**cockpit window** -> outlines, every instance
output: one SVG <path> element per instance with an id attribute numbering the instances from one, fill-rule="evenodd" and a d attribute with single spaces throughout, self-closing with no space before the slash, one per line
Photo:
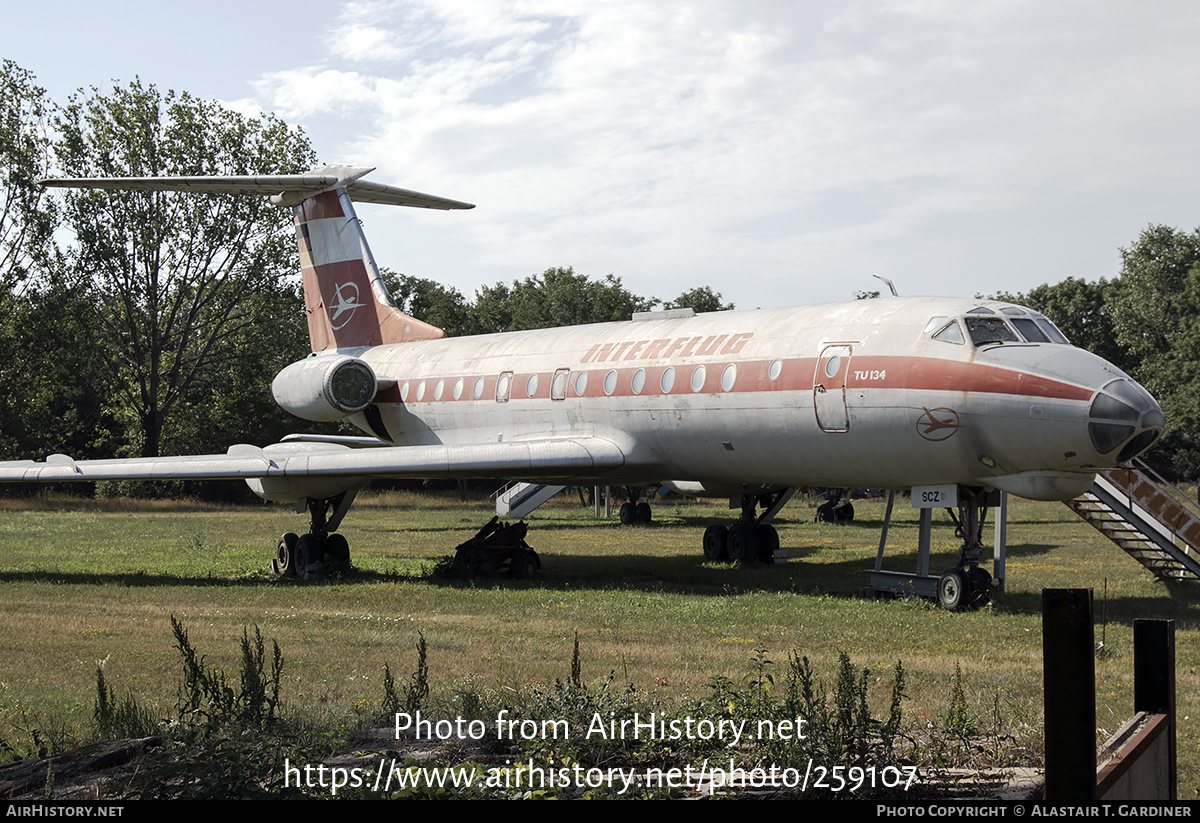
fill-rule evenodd
<path id="1" fill-rule="evenodd" d="M 1008 342 L 1019 342 L 1019 338 L 1005 322 L 998 317 L 967 316 L 965 320 L 971 340 L 977 346 Z"/>
<path id="2" fill-rule="evenodd" d="M 952 320 L 942 329 L 933 335 L 933 339 L 945 342 L 957 344 L 965 344 L 965 339 L 958 322 Z"/>
<path id="3" fill-rule="evenodd" d="M 1035 343 L 1049 343 L 1050 339 L 1038 326 L 1036 322 L 1032 319 L 1027 317 L 1015 317 L 1011 320 L 1017 331 L 1026 342 Z"/>
<path id="4" fill-rule="evenodd" d="M 974 315 L 976 314 L 983 315 L 993 315 L 996 313 L 990 309 L 986 307 L 980 306 L 966 313 Z"/>
<path id="5" fill-rule="evenodd" d="M 928 321 L 923 330 L 923 333 L 929 333 L 941 327 L 948 318 L 944 316 L 934 316 Z"/>
<path id="6" fill-rule="evenodd" d="M 1025 310 L 1019 307 L 1013 306 L 1008 306 L 1001 309 L 1002 314 L 1017 316 L 1023 316 L 1027 314 Z"/>
<path id="7" fill-rule="evenodd" d="M 1039 327 L 1045 332 L 1052 342 L 1060 344 L 1069 344 L 1068 338 L 1047 318 L 1043 316 L 1037 316 L 1036 321 Z"/>

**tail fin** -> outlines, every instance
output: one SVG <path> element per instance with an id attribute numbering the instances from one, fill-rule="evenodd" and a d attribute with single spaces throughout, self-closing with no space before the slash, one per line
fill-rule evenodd
<path id="1" fill-rule="evenodd" d="M 301 175 L 46 179 L 39 182 L 49 186 L 151 191 L 271 195 L 272 202 L 293 207 L 312 352 L 444 337 L 444 331 L 403 314 L 391 301 L 354 211 L 352 200 L 384 204 L 439 209 L 471 209 L 474 205 L 359 179 L 374 169 L 368 167 L 326 166 Z"/>
<path id="2" fill-rule="evenodd" d="M 294 207 L 297 239 L 302 270 L 305 304 L 312 352 L 445 337 L 442 330 L 409 317 L 393 305 L 362 231 L 349 195 L 343 187 L 307 199 Z"/>

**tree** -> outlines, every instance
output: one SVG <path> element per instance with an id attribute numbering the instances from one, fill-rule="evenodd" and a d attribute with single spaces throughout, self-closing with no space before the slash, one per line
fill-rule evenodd
<path id="1" fill-rule="evenodd" d="M 467 333 L 470 309 L 461 293 L 452 287 L 446 287 L 432 280 L 395 273 L 384 267 L 381 272 L 388 291 L 397 307 L 408 315 L 442 329 L 449 336 L 458 336 Z"/>
<path id="2" fill-rule="evenodd" d="M 49 158 L 48 122 L 53 106 L 30 73 L 7 59 L 0 63 L 0 383 L 10 389 L 0 394 L 0 455 L 7 457 L 38 457 L 79 443 L 69 435 L 81 433 L 76 421 L 91 423 L 82 430 L 93 435 L 99 428 L 92 416 L 98 398 L 91 377 L 81 362 L 90 357 L 86 334 L 78 338 L 78 346 L 71 352 L 47 351 L 51 329 L 58 335 L 82 330 L 75 322 L 88 306 L 57 269 L 58 259 L 50 242 L 56 219 L 53 203 L 35 181 L 47 174 Z M 81 401 L 81 408 L 73 407 L 71 400 Z"/>
<path id="3" fill-rule="evenodd" d="M 275 299 L 293 289 L 294 251 L 287 213 L 263 198 L 169 192 L 70 191 L 65 197 L 65 217 L 78 242 L 71 252 L 71 266 L 89 278 L 105 333 L 104 361 L 121 409 L 135 424 L 142 456 L 159 454 L 165 425 L 185 396 L 228 397 L 230 369 L 241 369 L 253 376 L 254 390 L 265 394 L 275 368 L 302 353 L 278 351 L 277 341 L 293 342 L 290 333 L 275 333 L 301 323 L 301 313 L 295 301 Z M 137 80 L 108 92 L 77 93 L 56 120 L 55 156 L 64 176 L 91 177 L 298 173 L 315 165 L 315 156 L 304 135 L 272 116 L 249 118 L 211 102 L 172 92 L 165 95 Z"/>
<path id="4" fill-rule="evenodd" d="M 996 299 L 1028 307 L 1044 314 L 1056 324 L 1074 345 L 1092 352 L 1128 371 L 1130 367 L 1128 352 L 1117 340 L 1109 305 L 1114 284 L 1104 279 L 1094 282 L 1070 277 L 1056 284 L 1042 284 L 1024 294 L 999 293 Z"/>
<path id="5" fill-rule="evenodd" d="M 43 89 L 35 84 L 33 75 L 8 59 L 0 63 L 0 284 L 6 293 L 12 293 L 26 280 L 32 268 L 49 253 L 49 242 L 55 223 L 54 206 L 43 197 L 43 189 L 34 182 L 45 175 L 49 161 L 48 120 L 52 107 Z"/>
<path id="6" fill-rule="evenodd" d="M 1169 462 L 1173 474 L 1194 479 L 1200 475 L 1200 228 L 1190 233 L 1160 225 L 1153 225 L 1144 230 L 1134 244 L 1122 250 L 1121 278 L 1113 283 L 1109 304 L 1117 342 L 1129 353 L 1130 373 L 1155 395 L 1164 408 L 1167 422 L 1165 437 L 1156 451 Z"/>
<path id="7" fill-rule="evenodd" d="M 629 319 L 634 312 L 648 310 L 659 303 L 655 298 L 640 298 L 625 289 L 619 278 L 609 274 L 602 280 L 593 280 L 569 267 L 548 269 L 540 275 L 531 276 L 522 281 L 514 281 L 511 288 L 501 284 L 479 290 L 472 315 L 472 328 L 475 333 L 486 333 L 544 328 Z"/>
<path id="8" fill-rule="evenodd" d="M 691 308 L 698 313 L 725 311 L 733 310 L 736 306 L 732 303 L 725 304 L 721 302 L 721 294 L 713 292 L 709 286 L 698 286 L 679 295 L 676 299 L 665 304 L 664 308 L 670 309 L 675 308 Z"/>

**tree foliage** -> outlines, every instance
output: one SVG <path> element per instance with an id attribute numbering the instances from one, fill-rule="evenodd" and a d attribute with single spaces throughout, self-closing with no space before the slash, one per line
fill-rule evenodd
<path id="1" fill-rule="evenodd" d="M 263 198 L 168 193 L 85 190 L 65 194 L 65 217 L 78 242 L 71 254 L 71 266 L 89 276 L 106 333 L 104 362 L 121 408 L 136 421 L 142 455 L 159 454 L 165 422 L 183 399 L 207 386 L 207 393 L 220 393 L 227 384 L 229 370 L 242 366 L 270 379 L 276 367 L 295 357 L 294 349 L 282 362 L 273 352 L 276 330 L 299 323 L 300 306 L 286 299 L 285 281 L 294 271 L 294 246 L 289 239 L 287 214 Z M 87 177 L 298 173 L 316 162 L 305 136 L 273 117 L 248 118 L 214 103 L 135 82 L 105 93 L 76 94 L 57 117 L 56 160 L 64 176 Z"/>
<path id="2" fill-rule="evenodd" d="M 593 280 L 568 268 L 549 268 L 541 274 L 528 277 L 522 281 L 513 281 L 511 288 L 501 283 L 478 291 L 473 313 L 472 332 L 477 333 L 502 332 L 624 320 L 628 320 L 634 312 L 649 310 L 660 302 L 655 299 L 636 296 L 624 287 L 620 279 L 610 274 L 601 280 Z"/>
<path id="3" fill-rule="evenodd" d="M 381 272 L 386 286 L 397 307 L 408 315 L 442 329 L 449 336 L 458 336 L 468 333 L 471 308 L 461 293 L 452 287 L 444 286 L 432 280 L 395 273 L 385 268 Z"/>
<path id="4" fill-rule="evenodd" d="M 0 394 L 0 448 L 4 456 L 39 456 L 79 442 L 97 431 L 94 415 L 97 396 L 84 363 L 90 356 L 86 334 L 64 352 L 55 350 L 69 334 L 80 331 L 79 323 L 88 306 L 78 302 L 57 267 L 51 240 L 56 218 L 53 202 L 35 182 L 48 172 L 50 139 L 48 126 L 53 106 L 32 75 L 8 59 L 0 63 L 0 382 L 9 389 Z M 71 400 L 81 400 L 81 409 L 73 407 Z M 47 329 L 57 330 L 48 341 Z"/>
<path id="5" fill-rule="evenodd" d="M 54 207 L 43 195 L 43 189 L 35 182 L 46 175 L 49 159 L 48 119 L 53 108 L 44 90 L 37 86 L 32 75 L 8 59 L 0 63 L 0 284 L 7 293 L 17 289 L 27 278 L 32 268 L 44 259 L 50 248 L 49 242 L 55 223 Z"/>
<path id="6" fill-rule="evenodd" d="M 701 313 L 734 310 L 734 304 L 721 302 L 722 298 L 721 294 L 713 291 L 710 286 L 699 286 L 684 292 L 674 300 L 666 303 L 663 307 L 668 309 L 679 308 L 692 308 L 695 312 Z"/>
<path id="7" fill-rule="evenodd" d="M 1131 373 L 1158 398 L 1167 418 L 1166 436 L 1157 450 L 1166 457 L 1174 474 L 1190 478 L 1200 477 L 1200 229 L 1188 232 L 1154 224 L 1143 231 L 1135 243 L 1122 250 L 1121 278 L 1114 282 L 1109 303 L 1117 342 L 1128 352 Z"/>

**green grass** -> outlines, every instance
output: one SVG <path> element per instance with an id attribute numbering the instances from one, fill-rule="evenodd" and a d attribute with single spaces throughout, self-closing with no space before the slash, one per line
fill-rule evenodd
<path id="1" fill-rule="evenodd" d="M 279 533 L 303 530 L 304 518 L 281 507 L 43 500 L 5 502 L 0 518 L 0 738 L 20 746 L 38 723 L 68 738 L 88 733 L 98 660 L 118 699 L 130 692 L 165 712 L 174 705 L 179 668 L 169 617 L 175 614 L 208 661 L 236 672 L 242 628 L 257 625 L 284 653 L 283 702 L 319 722 L 347 724 L 383 698 L 383 666 L 398 675 L 412 672 L 419 631 L 427 640 L 434 706 L 467 681 L 498 690 L 567 679 L 577 631 L 586 683 L 614 673 L 618 683 L 632 682 L 645 697 L 674 707 L 702 695 L 716 675 L 744 683 L 757 648 L 781 667 L 792 649 L 808 656 L 822 673 L 834 670 L 841 650 L 880 678 L 870 695 L 874 705 L 887 705 L 890 669 L 901 659 L 909 676 L 905 720 L 914 728 L 945 716 L 957 664 L 970 709 L 1035 742 L 1041 722 L 1041 587 L 1093 587 L 1098 621 L 1107 608 L 1106 657 L 1097 660 L 1099 737 L 1117 729 L 1132 711 L 1132 620 L 1138 616 L 1176 619 L 1181 798 L 1200 797 L 1200 708 L 1197 699 L 1197 588 L 1166 587 L 1062 505 L 1016 501 L 1010 506 L 1008 590 L 993 608 L 952 615 L 920 601 L 869 601 L 856 598 L 874 561 L 884 503 L 856 501 L 857 521 L 844 527 L 812 523 L 813 505 L 793 500 L 777 524 L 791 561 L 782 567 L 744 569 L 703 562 L 699 540 L 705 524 L 731 517 L 724 504 L 657 505 L 653 526 L 629 528 L 595 518 L 564 495 L 535 513 L 527 541 L 541 554 L 545 572 L 537 581 L 443 579 L 429 575 L 437 562 L 491 517 L 490 502 L 391 493 L 369 496 L 354 507 L 344 526 L 357 571 L 345 580 L 316 583 L 270 581 L 265 572 Z M 915 571 L 916 517 L 898 501 L 885 566 L 899 571 Z M 952 566 L 957 555 L 953 528 L 938 514 L 933 569 Z"/>

